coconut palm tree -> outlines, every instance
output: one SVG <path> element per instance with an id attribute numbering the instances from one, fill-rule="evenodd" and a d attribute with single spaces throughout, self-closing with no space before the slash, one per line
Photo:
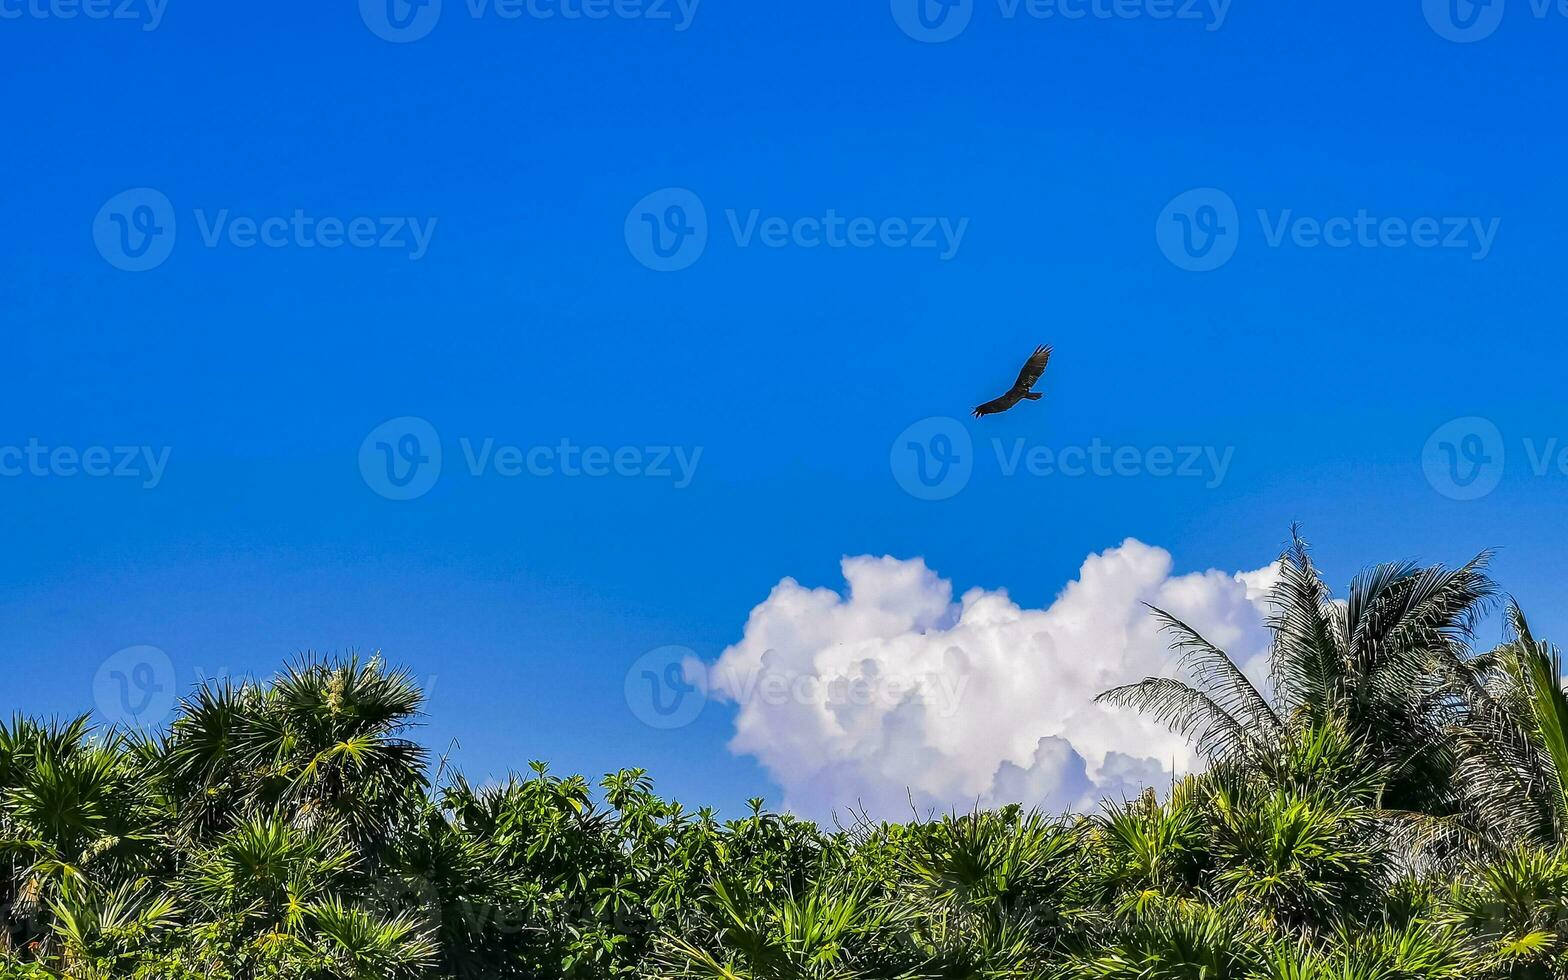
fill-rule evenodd
<path id="1" fill-rule="evenodd" d="M 1098 700 L 1147 712 L 1188 738 L 1212 764 L 1259 767 L 1276 754 L 1287 734 L 1341 726 L 1353 742 L 1366 748 L 1371 763 L 1386 770 L 1380 793 L 1383 806 L 1439 815 L 1456 812 L 1455 749 L 1447 734 L 1455 720 L 1448 678 L 1465 671 L 1477 621 L 1487 610 L 1496 590 L 1485 573 L 1486 553 L 1456 569 L 1400 563 L 1378 565 L 1355 577 L 1343 602 L 1336 601 L 1311 559 L 1307 545 L 1295 532 L 1279 564 L 1279 579 L 1271 593 L 1270 697 L 1266 697 L 1226 654 L 1180 620 L 1163 611 L 1153 610 L 1171 636 L 1191 681 L 1158 676 L 1105 692 Z"/>
<path id="2" fill-rule="evenodd" d="M 1489 652 L 1464 663 L 1450 677 L 1451 688 L 1461 708 L 1451 726 L 1461 793 L 1479 819 L 1470 824 L 1464 840 L 1471 850 L 1503 852 L 1515 845 L 1553 846 L 1568 839 L 1568 699 L 1563 692 L 1563 664 L 1559 650 L 1534 636 L 1523 612 L 1512 602 L 1508 608 L 1509 638 Z"/>

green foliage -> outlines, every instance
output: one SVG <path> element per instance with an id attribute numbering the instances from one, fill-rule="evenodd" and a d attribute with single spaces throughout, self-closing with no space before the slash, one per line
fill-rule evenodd
<path id="1" fill-rule="evenodd" d="M 1495 980 L 1568 976 L 1568 716 L 1557 651 L 1534 637 L 1516 608 L 1507 642 L 1490 651 L 1470 649 L 1473 626 L 1495 591 L 1478 560 L 1455 570 L 1384 564 L 1362 574 L 1336 602 L 1298 539 L 1282 558 L 1275 594 L 1270 683 L 1263 689 L 1192 628 L 1162 612 L 1182 673 L 1108 691 L 1105 701 L 1147 712 L 1193 740 L 1209 770 L 1081 816 L 1051 817 L 1023 805 L 827 830 L 754 802 L 735 820 L 661 799 L 642 770 L 614 772 L 595 784 L 532 763 L 527 774 L 479 788 L 442 768 L 410 737 L 424 702 L 410 676 L 375 659 L 302 660 L 266 684 L 208 684 L 190 693 L 164 736 L 97 730 L 85 719 L 0 723 L 0 978 L 98 980 L 504 980 L 1125 980 Z"/>

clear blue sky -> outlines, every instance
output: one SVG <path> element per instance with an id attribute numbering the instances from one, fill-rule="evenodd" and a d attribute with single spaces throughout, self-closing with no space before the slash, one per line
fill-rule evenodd
<path id="1" fill-rule="evenodd" d="M 775 791 L 757 764 L 727 752 L 728 709 L 710 706 L 692 726 L 657 732 L 627 710 L 621 681 L 639 654 L 671 644 L 714 659 L 781 577 L 834 586 L 843 554 L 920 555 L 959 586 L 1008 587 L 1021 602 L 1047 603 L 1088 554 L 1132 536 L 1172 550 L 1181 569 L 1260 567 L 1300 520 L 1336 583 L 1375 559 L 1460 560 L 1497 545 L 1496 573 L 1552 635 L 1568 637 L 1564 473 L 1535 474 L 1528 448 L 1568 443 L 1563 377 L 1566 186 L 1560 85 L 1568 19 L 1512 0 L 1494 34 L 1463 44 L 1440 37 L 1418 4 L 1229 5 L 1223 18 L 1035 17 L 1007 2 L 976 0 L 964 31 L 942 44 L 911 39 L 884 3 L 703 1 L 687 24 L 643 18 L 510 18 L 449 0 L 426 37 L 393 44 L 374 33 L 375 3 L 129 4 L 141 20 L 68 18 L 42 0 L 0 0 L 0 80 L 3 84 L 0 447 L 168 447 L 158 479 L 84 477 L 59 460 L 0 479 L 0 710 L 70 713 L 93 706 L 95 672 L 116 650 L 144 644 L 166 651 L 183 687 L 201 671 L 269 672 L 297 651 L 377 650 L 435 680 L 425 737 L 482 779 L 541 757 L 565 772 L 647 766 L 666 792 L 726 807 Z M 988 447 L 993 436 L 1032 446 L 1233 447 L 1225 479 L 1003 475 Z M 505 446 L 701 449 L 689 487 L 659 477 L 469 476 L 462 442 Z M 905 427 L 934 415 L 961 418 L 978 443 L 971 482 L 947 501 L 916 500 L 890 472 L 890 446 Z M 781 246 L 731 224 L 828 216 L 948 220 L 957 248 Z M 383 422 L 411 415 L 439 430 L 445 465 L 433 490 L 404 502 L 375 493 L 360 471 L 360 444 Z M 1508 456 L 1495 489 L 1475 501 L 1442 494 L 1422 466 L 1427 438 L 1452 418 L 1490 419 Z M 280 247 L 250 246 L 235 218 L 294 217 L 433 220 L 428 249 L 332 247 L 278 224 Z M 1166 205 L 1200 187 L 1235 205 L 1235 254 L 1213 271 L 1193 272 L 1161 252 L 1180 219 Z M 1460 219 L 1457 247 L 1312 246 L 1312 228 L 1278 222 L 1358 217 Z M 665 187 L 688 189 L 706 209 L 707 247 L 688 268 L 656 272 L 638 225 L 670 217 Z M 161 212 L 111 200 L 136 187 L 164 195 L 177 230 L 167 260 L 146 272 L 115 267 L 116 216 L 136 231 Z M 1036 343 L 1056 345 L 1044 400 L 981 425 L 966 409 L 1001 392 Z M 1467 429 L 1439 441 L 1490 458 L 1493 435 Z"/>

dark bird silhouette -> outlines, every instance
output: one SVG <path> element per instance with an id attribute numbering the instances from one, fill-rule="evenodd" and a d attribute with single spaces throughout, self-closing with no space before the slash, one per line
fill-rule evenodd
<path id="1" fill-rule="evenodd" d="M 1044 373 L 1052 353 L 1052 348 L 1048 346 L 1039 346 L 1024 366 L 1012 388 L 1005 395 L 980 405 L 973 410 L 974 417 L 979 418 L 983 416 L 1005 412 L 1024 400 L 1034 401 L 1043 398 L 1042 394 L 1036 393 L 1031 390 Z"/>

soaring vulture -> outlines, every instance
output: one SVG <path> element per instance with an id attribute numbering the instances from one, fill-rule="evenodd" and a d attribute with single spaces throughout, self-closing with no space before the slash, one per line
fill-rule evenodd
<path id="1" fill-rule="evenodd" d="M 1040 400 L 1042 395 L 1031 390 L 1044 373 L 1052 353 L 1052 348 L 1048 346 L 1039 346 L 1027 361 L 1012 388 L 1002 396 L 978 406 L 973 411 L 974 418 L 1006 412 L 1023 400 Z"/>

